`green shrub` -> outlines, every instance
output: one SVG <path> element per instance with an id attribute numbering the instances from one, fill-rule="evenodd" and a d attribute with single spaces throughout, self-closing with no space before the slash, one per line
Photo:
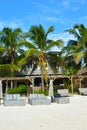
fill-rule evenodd
<path id="1" fill-rule="evenodd" d="M 17 94 L 18 93 L 17 88 L 10 88 L 9 90 L 8 88 L 8 93 L 11 94 Z"/>
<path id="2" fill-rule="evenodd" d="M 27 86 L 25 85 L 18 85 L 18 87 L 8 89 L 8 93 L 11 94 L 23 94 L 27 95 Z"/>
<path id="3" fill-rule="evenodd" d="M 47 96 L 48 96 L 48 91 L 46 89 L 43 93 L 42 90 L 39 90 L 34 92 L 37 94 L 43 94 Z"/>

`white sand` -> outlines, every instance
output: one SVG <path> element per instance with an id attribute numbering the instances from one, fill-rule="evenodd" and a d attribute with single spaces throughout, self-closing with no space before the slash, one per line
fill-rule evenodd
<path id="1" fill-rule="evenodd" d="M 87 96 L 72 96 L 74 97 L 70 97 L 70 103 L 68 104 L 59 104 L 53 103 L 50 105 L 42 105 L 32 106 L 28 104 L 26 106 L 8 107 L 4 107 L 2 104 L 0 107 L 0 130 L 87 130 Z"/>

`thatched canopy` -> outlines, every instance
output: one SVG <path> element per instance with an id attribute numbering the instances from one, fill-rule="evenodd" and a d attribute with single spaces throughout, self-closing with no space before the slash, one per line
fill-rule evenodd
<path id="1" fill-rule="evenodd" d="M 79 70 L 77 74 L 78 75 L 87 75 L 87 66 L 85 66 Z"/>

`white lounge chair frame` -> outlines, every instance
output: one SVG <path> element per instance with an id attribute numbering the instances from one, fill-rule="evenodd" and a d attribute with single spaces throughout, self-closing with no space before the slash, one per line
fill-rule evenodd
<path id="1" fill-rule="evenodd" d="M 83 95 L 87 95 L 87 88 L 79 88 L 78 91 L 79 89 L 79 93 Z"/>
<path id="2" fill-rule="evenodd" d="M 51 104 L 51 98 L 43 95 L 44 94 L 30 94 L 30 96 L 28 98 L 28 103 L 31 105 L 47 105 Z"/>
<path id="3" fill-rule="evenodd" d="M 60 93 L 60 96 L 65 97 L 67 97 L 71 95 L 72 94 L 70 94 L 68 89 L 58 89 L 57 91 L 59 95 Z"/>
<path id="4" fill-rule="evenodd" d="M 3 104 L 5 106 L 24 106 L 25 104 L 25 100 L 21 98 L 20 94 L 6 94 L 4 99 Z"/>

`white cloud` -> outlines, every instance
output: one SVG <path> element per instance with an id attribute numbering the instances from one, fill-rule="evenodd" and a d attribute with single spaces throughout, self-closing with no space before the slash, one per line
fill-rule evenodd
<path id="1" fill-rule="evenodd" d="M 66 46 L 69 40 L 74 39 L 75 39 L 74 36 L 67 33 L 60 33 L 58 34 L 50 34 L 48 38 L 51 39 L 56 40 L 60 39 L 63 40 L 64 44 L 64 46 Z M 52 48 L 51 51 L 61 51 L 61 49 L 55 46 L 55 47 Z"/>
<path id="2" fill-rule="evenodd" d="M 13 20 L 5 21 L 1 21 L 0 24 L 0 29 L 1 31 L 4 27 L 8 27 L 13 29 L 18 28 L 22 28 L 20 29 L 26 30 L 27 29 L 26 25 L 26 21 L 24 21 L 20 19 L 21 20 L 17 19 L 11 19 Z"/>
<path id="3" fill-rule="evenodd" d="M 33 8 L 35 7 L 35 11 L 34 12 L 30 10 L 30 11 L 26 13 L 28 15 L 26 16 L 25 16 L 21 19 L 15 19 L 15 18 L 8 21 L 1 21 L 0 24 L 0 29 L 4 28 L 2 27 L 6 27 L 8 26 L 14 28 L 15 28 L 19 27 L 23 29 L 24 31 L 29 30 L 29 28 L 32 26 L 30 25 L 41 24 L 45 26 L 43 27 L 47 26 L 45 27 L 52 25 L 56 27 L 56 29 L 64 30 L 60 28 L 62 28 L 66 26 L 70 28 L 70 26 L 74 25 L 74 23 L 78 23 L 78 21 L 82 23 L 86 23 L 87 17 L 87 16 L 86 16 L 79 18 L 75 19 L 66 12 L 64 14 L 64 11 L 68 10 L 70 11 L 77 10 L 81 4 L 83 5 L 86 0 L 57 0 L 44 0 L 37 2 L 38 1 L 33 1 L 31 2 L 31 6 L 35 6 Z M 66 43 L 66 41 L 70 36 L 70 35 L 68 36 L 62 33 L 58 34 L 54 34 L 53 33 L 52 38 L 56 39 L 57 37 L 61 38 L 61 35 L 64 40 Z"/>
<path id="4" fill-rule="evenodd" d="M 85 16 L 83 16 L 78 18 L 74 20 L 73 20 L 72 24 L 74 25 L 75 24 L 84 24 L 82 25 L 87 26 L 87 15 Z"/>
<path id="5" fill-rule="evenodd" d="M 61 0 L 63 1 L 60 0 L 60 5 L 63 9 L 71 11 L 75 11 L 81 8 L 80 7 L 82 4 L 83 6 L 86 1 L 87 0 Z"/>
<path id="6" fill-rule="evenodd" d="M 50 21 L 57 22 L 58 20 L 58 18 L 56 17 L 51 16 L 48 16 L 44 17 L 45 22 L 46 21 Z"/>
<path id="7" fill-rule="evenodd" d="M 2 21 L 1 23 L 0 21 L 0 29 L 3 29 L 5 27 L 10 27 L 14 29 L 15 28 L 20 27 L 20 23 L 15 22 L 11 21 L 13 22 L 6 21 Z"/>
<path id="8" fill-rule="evenodd" d="M 87 20 L 87 15 L 79 18 L 80 21 L 84 21 Z"/>
<path id="9" fill-rule="evenodd" d="M 0 22 L 0 28 L 1 30 L 4 26 L 4 22 Z"/>
<path id="10" fill-rule="evenodd" d="M 64 11 L 69 11 L 70 14 L 70 11 L 75 11 L 79 9 L 79 5 L 84 4 L 84 0 L 79 0 L 81 1 L 77 0 L 49 0 L 45 1 L 47 0 L 43 0 L 41 1 L 32 1 L 31 3 L 31 7 L 32 5 L 34 9 L 35 6 L 35 11 L 33 12 L 31 11 L 27 12 L 27 15 L 25 19 L 27 21 L 26 23 L 26 27 L 29 23 L 30 25 L 35 24 L 42 24 L 46 22 L 48 22 L 45 24 L 51 24 L 49 23 L 56 24 L 54 23 L 58 24 L 56 23 L 63 25 L 67 25 L 65 24 L 72 25 L 74 22 L 75 24 L 73 16 L 71 19 L 71 16 L 68 17 L 69 14 L 66 12 L 67 14 L 68 15 L 64 14 Z"/>
<path id="11" fill-rule="evenodd" d="M 68 40 L 73 39 L 74 39 L 74 36 L 67 33 L 61 33 L 57 34 L 50 34 L 48 38 L 55 40 L 62 39 L 64 42 L 64 44 L 66 47 Z"/>

